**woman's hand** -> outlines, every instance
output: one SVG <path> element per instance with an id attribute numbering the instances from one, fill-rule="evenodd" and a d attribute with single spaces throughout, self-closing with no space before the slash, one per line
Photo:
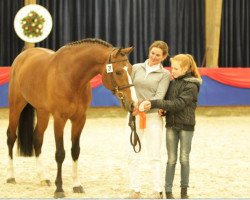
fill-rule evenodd
<path id="1" fill-rule="evenodd" d="M 132 115 L 134 116 L 138 115 L 139 111 L 139 107 L 138 104 L 136 104 L 133 110 Z"/>

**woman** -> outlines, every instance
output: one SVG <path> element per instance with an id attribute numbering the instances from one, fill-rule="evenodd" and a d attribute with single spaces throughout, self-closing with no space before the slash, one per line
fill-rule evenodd
<path id="1" fill-rule="evenodd" d="M 195 62 L 192 56 L 188 54 L 180 54 L 170 59 L 171 63 L 173 80 L 171 82 L 166 96 L 164 100 L 154 100 L 143 102 L 145 110 L 157 108 L 160 108 L 159 113 L 166 115 L 166 123 L 167 133 L 166 138 L 168 158 L 166 173 L 166 183 L 165 187 L 166 193 L 166 198 L 173 198 L 172 190 L 178 151 L 178 144 L 180 141 L 180 153 L 181 175 L 180 188 L 181 186 L 181 198 L 188 198 L 187 189 L 189 185 L 189 175 L 190 171 L 189 160 L 189 155 L 191 151 L 191 146 L 195 123 L 195 112 L 197 105 L 198 92 L 202 81 Z"/>
<path id="2" fill-rule="evenodd" d="M 154 100 L 157 99 L 163 99 L 167 91 L 170 80 L 170 74 L 167 70 L 163 68 L 162 64 L 163 60 L 167 58 L 168 54 L 168 46 L 165 42 L 161 41 L 154 41 L 149 48 L 148 59 L 144 63 L 140 63 L 133 65 L 133 69 L 131 77 L 134 85 L 139 102 L 146 99 Z M 146 145 L 145 145 L 148 157 L 150 161 L 152 171 L 152 175 L 153 191 L 152 198 L 163 198 L 162 191 L 162 179 L 161 150 L 163 123 L 162 117 L 158 115 L 158 109 L 153 109 L 146 113 L 146 128 L 140 128 L 138 124 L 139 124 L 138 114 L 136 117 L 137 129 L 137 133 L 141 142 L 146 142 Z M 129 159 L 129 166 L 130 184 L 131 190 L 129 198 L 140 198 L 141 196 L 140 191 L 141 187 L 140 183 L 139 178 L 141 152 L 137 153 L 131 151 Z"/>

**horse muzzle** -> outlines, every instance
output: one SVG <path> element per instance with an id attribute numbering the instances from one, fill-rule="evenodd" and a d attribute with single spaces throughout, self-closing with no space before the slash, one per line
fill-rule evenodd
<path id="1" fill-rule="evenodd" d="M 131 101 L 126 101 L 122 100 L 124 101 L 121 100 L 122 107 L 127 111 L 129 112 L 133 112 L 134 108 L 134 103 Z"/>

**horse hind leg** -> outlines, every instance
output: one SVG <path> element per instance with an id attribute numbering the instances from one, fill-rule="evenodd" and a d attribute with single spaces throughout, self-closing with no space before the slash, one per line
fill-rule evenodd
<path id="1" fill-rule="evenodd" d="M 7 130 L 7 141 L 9 153 L 8 161 L 7 172 L 7 177 L 8 177 L 6 181 L 8 183 L 16 184 L 14 183 L 16 183 L 15 179 L 13 161 L 13 147 L 17 137 L 15 133 L 14 135 L 13 132 L 11 130 L 10 125 Z"/>
<path id="2" fill-rule="evenodd" d="M 72 130 L 71 137 L 72 143 L 71 154 L 73 162 L 72 167 L 73 188 L 73 192 L 76 193 L 84 193 L 84 190 L 79 180 L 78 173 L 78 160 L 80 152 L 80 148 L 79 143 L 81 133 L 83 128 L 85 124 L 86 119 L 86 115 L 82 116 L 84 117 L 80 117 L 76 120 L 72 120 Z"/>
<path id="3" fill-rule="evenodd" d="M 7 136 L 8 154 L 8 160 L 7 173 L 7 177 L 8 177 L 6 182 L 9 183 L 15 184 L 16 183 L 14 174 L 13 157 L 13 147 L 15 142 L 17 138 L 16 132 L 18 125 L 20 115 L 23 109 L 27 103 L 26 101 L 19 98 L 19 102 L 14 105 L 10 98 L 9 113 L 9 123 L 7 131 Z"/>
<path id="4" fill-rule="evenodd" d="M 33 142 L 35 151 L 36 161 L 37 170 L 38 176 L 40 180 L 41 185 L 48 186 L 52 185 L 51 184 L 50 180 L 48 179 L 47 175 L 44 170 L 43 163 L 41 156 L 41 150 L 43 142 L 44 137 L 44 133 L 48 125 L 49 119 L 49 113 L 45 111 L 41 110 L 37 110 L 37 123 L 34 131 Z"/>

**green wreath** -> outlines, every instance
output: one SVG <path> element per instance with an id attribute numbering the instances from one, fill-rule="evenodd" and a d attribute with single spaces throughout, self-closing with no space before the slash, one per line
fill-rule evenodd
<path id="1" fill-rule="evenodd" d="M 28 15 L 21 20 L 22 27 L 24 35 L 25 35 L 30 38 L 37 37 L 41 36 L 43 33 L 43 29 L 45 20 L 43 16 L 41 15 L 40 15 L 34 11 L 32 11 L 28 13 Z"/>

